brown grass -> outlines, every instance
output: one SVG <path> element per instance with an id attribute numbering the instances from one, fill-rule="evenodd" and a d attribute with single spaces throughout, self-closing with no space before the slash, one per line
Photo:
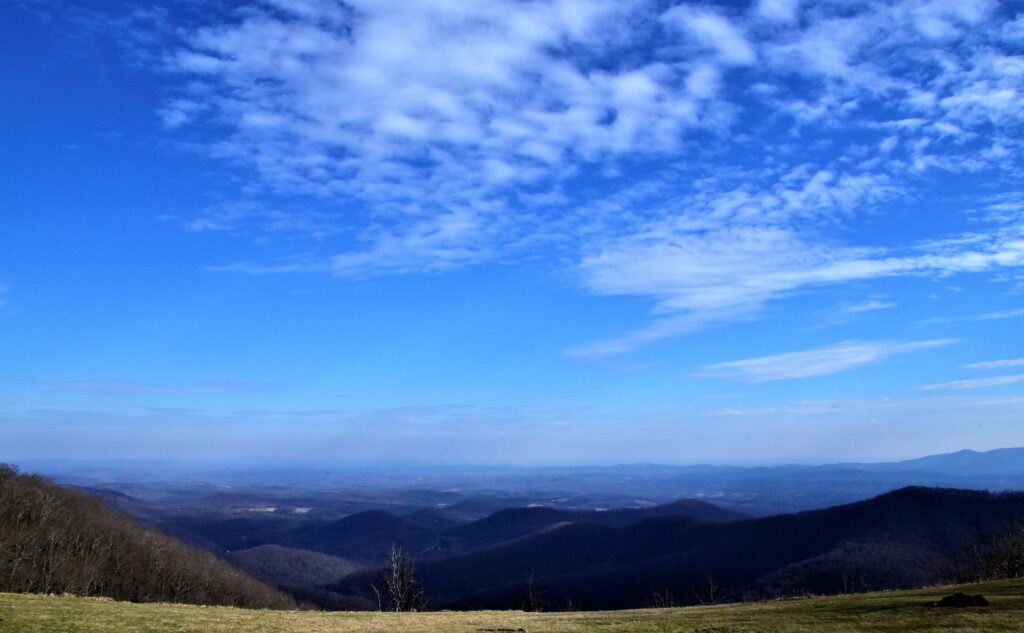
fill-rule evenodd
<path id="1" fill-rule="evenodd" d="M 628 632 L 742 633 L 947 632 L 1024 632 L 1024 580 L 987 583 L 957 588 L 950 587 L 757 603 L 670 609 L 571 613 L 476 612 L 435 612 L 412 614 L 267 611 L 161 604 L 130 604 L 105 599 L 9 594 L 0 594 L 0 632 L 7 633 L 218 633 L 235 632 L 260 633 L 338 633 L 361 632 L 455 633 Z M 992 604 L 986 608 L 958 609 L 927 608 L 924 604 L 957 590 L 984 594 Z"/>

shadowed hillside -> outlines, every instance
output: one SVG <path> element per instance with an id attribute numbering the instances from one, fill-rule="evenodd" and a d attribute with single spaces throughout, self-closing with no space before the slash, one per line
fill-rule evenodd
<path id="1" fill-rule="evenodd" d="M 559 525 L 582 522 L 598 525 L 620 527 L 654 518 L 665 517 L 684 517 L 697 521 L 733 521 L 748 517 L 744 515 L 696 500 L 683 499 L 672 503 L 645 508 L 629 508 L 604 511 L 574 511 L 543 507 L 514 508 L 500 511 L 482 519 L 446 531 L 439 540 L 436 548 L 425 553 L 430 556 L 447 555 L 489 547 L 524 537 Z"/>
<path id="2" fill-rule="evenodd" d="M 376 564 L 394 541 L 401 542 L 418 552 L 434 540 L 441 529 L 415 518 L 401 517 L 380 510 L 373 510 L 358 513 L 342 519 L 324 524 L 316 524 L 299 528 L 291 536 L 291 541 L 300 547 L 364 563 Z"/>
<path id="3" fill-rule="evenodd" d="M 287 588 L 313 587 L 329 583 L 359 570 L 359 566 L 347 560 L 317 552 L 271 545 L 265 545 L 230 553 L 226 557 L 233 565 L 261 581 Z"/>
<path id="4" fill-rule="evenodd" d="M 440 529 L 446 529 L 461 525 L 468 521 L 455 512 L 449 512 L 446 508 L 430 507 L 425 507 L 405 515 L 405 517 L 412 520 L 430 527 Z"/>
<path id="5" fill-rule="evenodd" d="M 197 550 L 152 528 L 143 528 L 128 516 L 107 508 L 101 500 L 54 484 L 38 476 L 19 475 L 15 469 L 0 464 L 0 591 L 43 593 L 69 593 L 88 596 L 102 596 L 137 602 L 171 602 L 263 608 L 292 608 L 296 605 L 291 598 L 251 578 L 208 553 Z"/>
<path id="6" fill-rule="evenodd" d="M 290 534 L 277 536 L 281 542 L 371 565 L 378 564 L 392 543 L 401 543 L 420 559 L 431 559 L 484 548 L 524 537 L 560 524 L 578 522 L 620 526 L 655 517 L 682 516 L 701 521 L 725 521 L 745 518 L 742 514 L 720 508 L 708 503 L 692 500 L 680 500 L 673 503 L 640 509 L 632 508 L 603 511 L 575 511 L 544 507 L 515 508 L 500 510 L 484 518 L 466 523 L 460 520 L 458 514 L 445 509 L 427 508 L 402 516 L 378 510 L 361 512 L 339 520 L 299 527 Z"/>
<path id="7" fill-rule="evenodd" d="M 920 586 L 938 581 L 937 571 L 954 567 L 966 546 L 1005 522 L 1024 518 L 1024 495 L 938 489 L 908 488 L 862 502 L 822 510 L 750 520 L 710 524 L 683 517 L 657 518 L 619 527 L 580 522 L 563 525 L 521 539 L 441 560 L 423 562 L 417 569 L 434 608 L 520 608 L 529 584 L 533 602 L 541 598 L 551 609 L 570 604 L 583 609 L 640 607 L 657 595 L 669 595 L 677 603 L 769 597 Z M 342 582 L 343 589 L 359 593 L 362 580 L 357 574 Z"/>

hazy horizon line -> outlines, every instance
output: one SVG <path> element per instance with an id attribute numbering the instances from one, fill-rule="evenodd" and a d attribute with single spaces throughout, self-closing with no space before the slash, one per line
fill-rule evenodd
<path id="1" fill-rule="evenodd" d="M 168 469 L 204 468 L 211 469 L 258 469 L 263 470 L 283 468 L 294 470 L 317 470 L 322 469 L 375 471 L 390 470 L 394 472 L 432 470 L 497 470 L 602 469 L 652 467 L 659 468 L 765 468 L 795 466 L 825 466 L 849 464 L 870 464 L 877 465 L 897 463 L 932 457 L 966 453 L 984 454 L 1009 450 L 1024 450 L 1024 446 L 1008 446 L 989 449 L 962 448 L 951 451 L 893 459 L 862 459 L 822 458 L 813 460 L 733 461 L 674 462 L 654 461 L 587 461 L 556 463 L 548 462 L 526 463 L 495 463 L 408 461 L 397 462 L 385 461 L 368 461 L 360 462 L 325 459 L 314 460 L 297 458 L 246 458 L 224 459 L 198 458 L 124 458 L 120 457 L 0 459 L 0 464 L 8 464 L 19 468 L 55 466 L 72 467 L 136 467 L 147 466 Z"/>

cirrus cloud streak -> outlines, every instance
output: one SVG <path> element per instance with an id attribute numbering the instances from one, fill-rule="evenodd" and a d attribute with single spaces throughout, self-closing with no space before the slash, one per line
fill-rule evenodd
<path id="1" fill-rule="evenodd" d="M 955 339 L 938 339 L 913 342 L 878 341 L 846 341 L 809 350 L 714 364 L 703 367 L 699 373 L 699 377 L 736 379 L 752 383 L 759 383 L 806 378 L 829 375 L 874 364 L 892 356 L 922 351 L 945 346 L 955 343 Z"/>
<path id="2" fill-rule="evenodd" d="M 960 380 L 937 384 L 924 385 L 921 389 L 930 391 L 941 390 L 960 390 L 977 389 L 1010 385 L 1024 382 L 1024 374 L 1008 375 L 979 379 L 972 379 Z"/>

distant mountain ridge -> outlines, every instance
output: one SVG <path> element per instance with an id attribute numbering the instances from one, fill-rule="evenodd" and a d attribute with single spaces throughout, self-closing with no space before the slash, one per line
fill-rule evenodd
<path id="1" fill-rule="evenodd" d="M 954 473 L 966 476 L 1019 474 L 1024 473 L 1024 448 L 1002 448 L 988 451 L 977 451 L 966 449 L 950 453 L 934 455 L 896 462 L 875 464 L 845 464 L 852 467 L 865 470 L 896 472 L 904 472 L 908 471 Z"/>
<path id="2" fill-rule="evenodd" d="M 753 471 L 794 470 L 859 470 L 881 472 L 934 472 L 967 476 L 993 474 L 1024 474 L 1024 447 L 1007 447 L 983 451 L 965 449 L 903 460 L 883 462 L 831 462 L 820 464 L 795 464 L 785 463 L 773 465 L 747 466 L 707 464 L 674 465 L 651 463 L 620 464 L 612 466 L 596 466 L 588 468 L 597 471 L 617 471 L 621 472 L 640 471 L 669 475 L 680 472 L 693 473 L 711 473 Z"/>
<path id="3" fill-rule="evenodd" d="M 532 474 L 613 473 L 626 474 L 640 472 L 652 474 L 703 473 L 796 468 L 890 470 L 908 470 L 921 469 L 932 471 L 944 468 L 970 468 L 971 473 L 1011 472 L 1024 474 L 1024 447 L 1007 447 L 981 451 L 966 449 L 903 460 L 883 462 L 835 462 L 813 465 L 784 464 L 757 466 L 743 466 L 702 463 L 691 464 L 630 463 L 596 466 L 478 466 L 474 465 L 409 468 L 383 475 L 369 467 L 365 469 L 291 466 L 285 467 L 255 463 L 237 467 L 209 466 L 205 468 L 195 465 L 185 467 L 168 462 L 133 460 L 27 460 L 21 463 L 23 470 L 53 475 L 64 482 L 80 485 L 94 485 L 98 482 L 134 482 L 152 481 L 245 483 L 252 484 L 265 481 L 271 484 L 294 486 L 295 480 L 313 478 L 325 485 L 344 485 L 369 489 L 373 477 L 391 487 L 404 477 L 411 476 L 422 482 L 432 480 L 452 480 L 465 473 L 484 478 L 515 477 Z M 504 502 L 495 497 L 492 502 L 499 505 Z"/>

